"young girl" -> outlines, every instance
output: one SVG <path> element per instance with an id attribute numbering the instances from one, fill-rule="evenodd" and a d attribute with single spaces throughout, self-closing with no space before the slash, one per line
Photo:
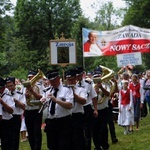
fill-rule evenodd
<path id="1" fill-rule="evenodd" d="M 133 103 L 132 92 L 128 87 L 128 82 L 127 80 L 123 80 L 122 82 L 123 86 L 121 90 L 119 92 L 119 105 L 118 103 L 119 108 L 118 123 L 119 125 L 124 127 L 125 131 L 124 129 L 124 133 L 125 135 L 129 133 L 129 129 L 130 125 L 134 125 L 134 112 Z"/>

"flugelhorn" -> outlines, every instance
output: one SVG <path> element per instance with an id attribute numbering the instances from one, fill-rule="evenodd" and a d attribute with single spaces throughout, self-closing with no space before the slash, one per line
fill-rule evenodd
<path id="1" fill-rule="evenodd" d="M 100 66 L 102 69 L 102 73 L 101 77 L 99 77 L 93 78 L 93 82 L 95 83 L 102 82 L 106 82 L 110 80 L 110 79 L 114 77 L 114 71 L 108 68 L 101 65 Z"/>
<path id="2" fill-rule="evenodd" d="M 31 80 L 23 82 L 21 83 L 25 86 L 24 87 L 34 86 L 33 87 L 35 91 L 39 91 L 39 88 L 36 86 L 35 85 L 36 82 L 41 79 L 45 77 L 45 76 L 41 70 L 39 69 L 38 68 L 38 72 Z M 40 106 L 40 108 L 42 104 L 41 103 L 39 100 L 35 100 L 34 96 L 30 93 L 30 90 L 29 92 L 26 88 L 26 90 L 29 94 L 29 97 L 26 97 L 26 102 L 28 106 Z"/>
<path id="3" fill-rule="evenodd" d="M 36 82 L 41 79 L 45 77 L 44 73 L 39 69 L 38 68 L 38 72 L 31 80 L 23 82 L 22 85 L 23 83 L 24 87 L 31 86 L 35 85 Z"/>
<path id="4" fill-rule="evenodd" d="M 95 84 L 99 82 L 103 83 L 107 83 L 110 87 L 110 94 L 113 92 L 115 87 L 113 82 L 111 80 L 114 76 L 114 71 L 108 68 L 101 65 L 100 66 L 102 69 L 102 75 L 99 77 L 93 78 L 93 81 Z M 99 103 L 103 103 L 104 100 L 105 102 L 106 96 L 101 92 L 103 91 L 100 91 L 101 97 L 102 97 L 100 101 L 99 102 Z"/>

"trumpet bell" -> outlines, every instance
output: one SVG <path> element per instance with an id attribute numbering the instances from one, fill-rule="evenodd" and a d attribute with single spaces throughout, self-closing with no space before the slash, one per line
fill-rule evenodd
<path id="1" fill-rule="evenodd" d="M 28 87 L 31 86 L 31 82 L 29 81 L 24 81 L 26 82 L 22 82 L 22 83 L 24 87 Z"/>
<path id="2" fill-rule="evenodd" d="M 39 69 L 38 68 L 38 72 L 30 81 L 26 81 L 22 83 L 24 86 L 25 87 L 31 86 L 32 84 L 32 86 L 36 84 L 35 83 L 39 80 L 43 78 L 45 78 L 45 76 L 41 70 Z"/>
<path id="3" fill-rule="evenodd" d="M 93 78 L 93 81 L 95 84 L 100 82 L 101 84 L 102 81 L 100 77 L 96 77 L 98 78 Z"/>

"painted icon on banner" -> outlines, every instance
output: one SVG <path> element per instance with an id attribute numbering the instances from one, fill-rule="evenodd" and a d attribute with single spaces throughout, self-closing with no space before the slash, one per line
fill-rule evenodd
<path id="1" fill-rule="evenodd" d="M 57 47 L 58 55 L 58 63 L 69 63 L 69 47 Z"/>

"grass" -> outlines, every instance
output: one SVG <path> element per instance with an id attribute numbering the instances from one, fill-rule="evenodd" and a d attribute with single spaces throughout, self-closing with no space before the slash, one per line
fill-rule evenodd
<path id="1" fill-rule="evenodd" d="M 124 135 L 124 128 L 120 126 L 119 127 L 117 123 L 115 123 L 116 130 L 116 134 L 119 141 L 118 143 L 114 144 L 112 144 L 110 138 L 110 134 L 109 137 L 110 150 L 150 150 L 150 143 L 149 145 L 150 137 L 150 114 L 147 115 L 147 116 L 140 121 L 139 131 L 134 130 L 133 134 L 128 135 Z M 30 150 L 29 143 L 27 142 L 22 142 L 24 143 L 20 143 L 20 150 Z M 47 150 L 46 141 L 46 135 L 43 131 L 42 137 L 43 136 L 42 146 L 42 150 Z M 92 150 L 94 150 L 94 146 L 92 146 Z"/>

